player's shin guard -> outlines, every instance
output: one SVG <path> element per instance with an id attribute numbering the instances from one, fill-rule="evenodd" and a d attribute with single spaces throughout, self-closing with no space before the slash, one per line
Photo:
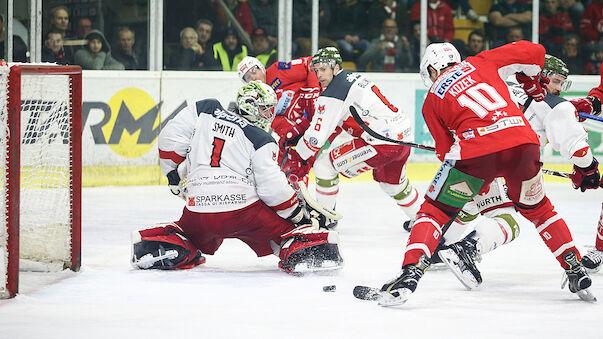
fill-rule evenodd
<path id="1" fill-rule="evenodd" d="M 442 211 L 432 205 L 429 201 L 425 201 L 417 214 L 417 218 L 411 231 L 406 248 L 404 259 L 402 266 L 409 264 L 416 264 L 421 255 L 425 254 L 430 259 L 437 246 L 442 236 L 442 226 L 446 224 L 451 218 Z"/>
<path id="2" fill-rule="evenodd" d="M 564 269 L 568 267 L 566 262 L 563 258 L 566 253 L 570 251 L 575 251 L 578 260 L 581 259 L 579 252 L 573 243 L 571 234 L 564 220 L 558 215 L 547 196 L 536 205 L 529 208 L 522 206 L 518 206 L 520 213 L 535 225 L 539 234 L 549 249 Z"/>
<path id="3" fill-rule="evenodd" d="M 336 177 L 331 179 L 326 179 L 316 178 L 316 200 L 323 206 L 329 209 L 334 210 L 336 205 L 336 201 L 339 190 L 339 179 L 336 175 Z"/>
<path id="4" fill-rule="evenodd" d="M 132 232 L 132 264 L 135 268 L 144 269 L 188 269 L 196 266 L 205 263 L 205 258 L 202 254 L 183 234 L 181 229 L 175 223 L 168 223 L 163 226 Z"/>
<path id="5" fill-rule="evenodd" d="M 504 214 L 502 210 L 497 210 L 485 214 L 483 219 L 476 226 L 476 233 L 474 238 L 478 240 L 478 254 L 483 254 L 491 251 L 500 246 L 511 242 L 519 236 L 520 231 L 518 223 L 515 217 L 516 213 L 511 207 Z"/>
<path id="6" fill-rule="evenodd" d="M 414 188 L 408 179 L 404 177 L 401 184 L 395 185 L 380 182 L 379 184 L 382 190 L 385 192 L 395 200 L 397 204 L 410 219 L 410 224 L 404 228 L 409 232 L 412 227 L 422 202 L 416 188 Z"/>
<path id="7" fill-rule="evenodd" d="M 597 236 L 595 244 L 596 249 L 599 251 L 603 251 L 603 202 L 602 204 L 602 208 L 600 218 L 598 223 L 597 232 Z"/>

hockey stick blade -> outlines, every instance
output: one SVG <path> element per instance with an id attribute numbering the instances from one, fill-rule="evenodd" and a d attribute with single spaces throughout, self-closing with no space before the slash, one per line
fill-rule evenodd
<path id="1" fill-rule="evenodd" d="M 380 289 L 372 287 L 359 285 L 354 287 L 353 292 L 354 297 L 361 300 L 366 300 L 375 301 L 381 299 L 383 292 L 380 291 Z"/>
<path id="2" fill-rule="evenodd" d="M 584 112 L 578 112 L 579 117 L 586 119 L 589 119 L 601 122 L 603 122 L 603 117 L 599 116 L 592 115 Z"/>

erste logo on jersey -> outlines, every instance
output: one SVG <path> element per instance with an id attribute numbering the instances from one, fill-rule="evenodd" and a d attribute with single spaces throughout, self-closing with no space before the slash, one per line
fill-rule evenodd
<path id="1" fill-rule="evenodd" d="M 454 84 L 467 75 L 471 73 L 476 70 L 474 66 L 465 62 L 463 62 L 455 66 L 440 77 L 436 83 L 434 87 L 434 92 L 439 98 L 443 99 L 446 93 Z"/>

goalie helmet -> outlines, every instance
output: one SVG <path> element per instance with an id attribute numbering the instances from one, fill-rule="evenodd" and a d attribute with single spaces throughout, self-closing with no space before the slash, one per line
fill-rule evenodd
<path id="1" fill-rule="evenodd" d="M 265 130 L 269 128 L 271 123 L 274 118 L 274 111 L 273 107 L 277 104 L 277 98 L 275 92 L 270 86 L 259 81 L 252 81 L 239 89 L 237 96 L 238 113 L 247 120 L 254 125 Z"/>
<path id="2" fill-rule="evenodd" d="M 246 56 L 241 60 L 237 66 L 237 70 L 239 78 L 240 78 L 243 83 L 247 83 L 244 78 L 245 74 L 251 69 L 256 66 L 263 72 L 265 73 L 265 69 L 263 65 L 257 58 L 249 56 Z"/>
<path id="3" fill-rule="evenodd" d="M 550 76 L 554 74 L 558 74 L 565 78 L 561 86 L 561 91 L 567 91 L 570 87 L 572 83 L 571 80 L 568 80 L 569 71 L 565 62 L 558 58 L 549 54 L 545 55 L 545 60 L 543 68 L 541 74 L 544 77 L 550 78 Z"/>
<path id="4" fill-rule="evenodd" d="M 342 58 L 338 49 L 334 47 L 324 47 L 326 48 L 319 49 L 316 54 L 312 58 L 312 66 L 321 63 L 325 63 L 329 65 L 333 70 L 336 64 L 342 67 Z"/>
<path id="5" fill-rule="evenodd" d="M 430 78 L 429 72 L 428 70 L 429 66 L 433 67 L 439 76 L 441 70 L 448 66 L 453 65 L 461 61 L 460 55 L 456 48 L 451 43 L 434 43 L 427 46 L 425 53 L 421 61 L 420 68 L 420 74 L 425 85 L 430 88 L 433 82 Z"/>

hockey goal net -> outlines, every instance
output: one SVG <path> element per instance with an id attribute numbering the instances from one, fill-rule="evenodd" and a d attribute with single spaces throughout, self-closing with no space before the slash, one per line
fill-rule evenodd
<path id="1" fill-rule="evenodd" d="M 78 271 L 80 266 L 81 220 L 81 140 L 82 128 L 81 109 L 82 105 L 81 68 L 77 66 L 67 66 L 24 64 L 8 65 L 1 60 L 0 65 L 0 159 L 0 198 L 3 212 L 0 216 L 0 298 L 12 298 L 18 291 L 20 270 L 57 271 L 68 269 Z"/>

